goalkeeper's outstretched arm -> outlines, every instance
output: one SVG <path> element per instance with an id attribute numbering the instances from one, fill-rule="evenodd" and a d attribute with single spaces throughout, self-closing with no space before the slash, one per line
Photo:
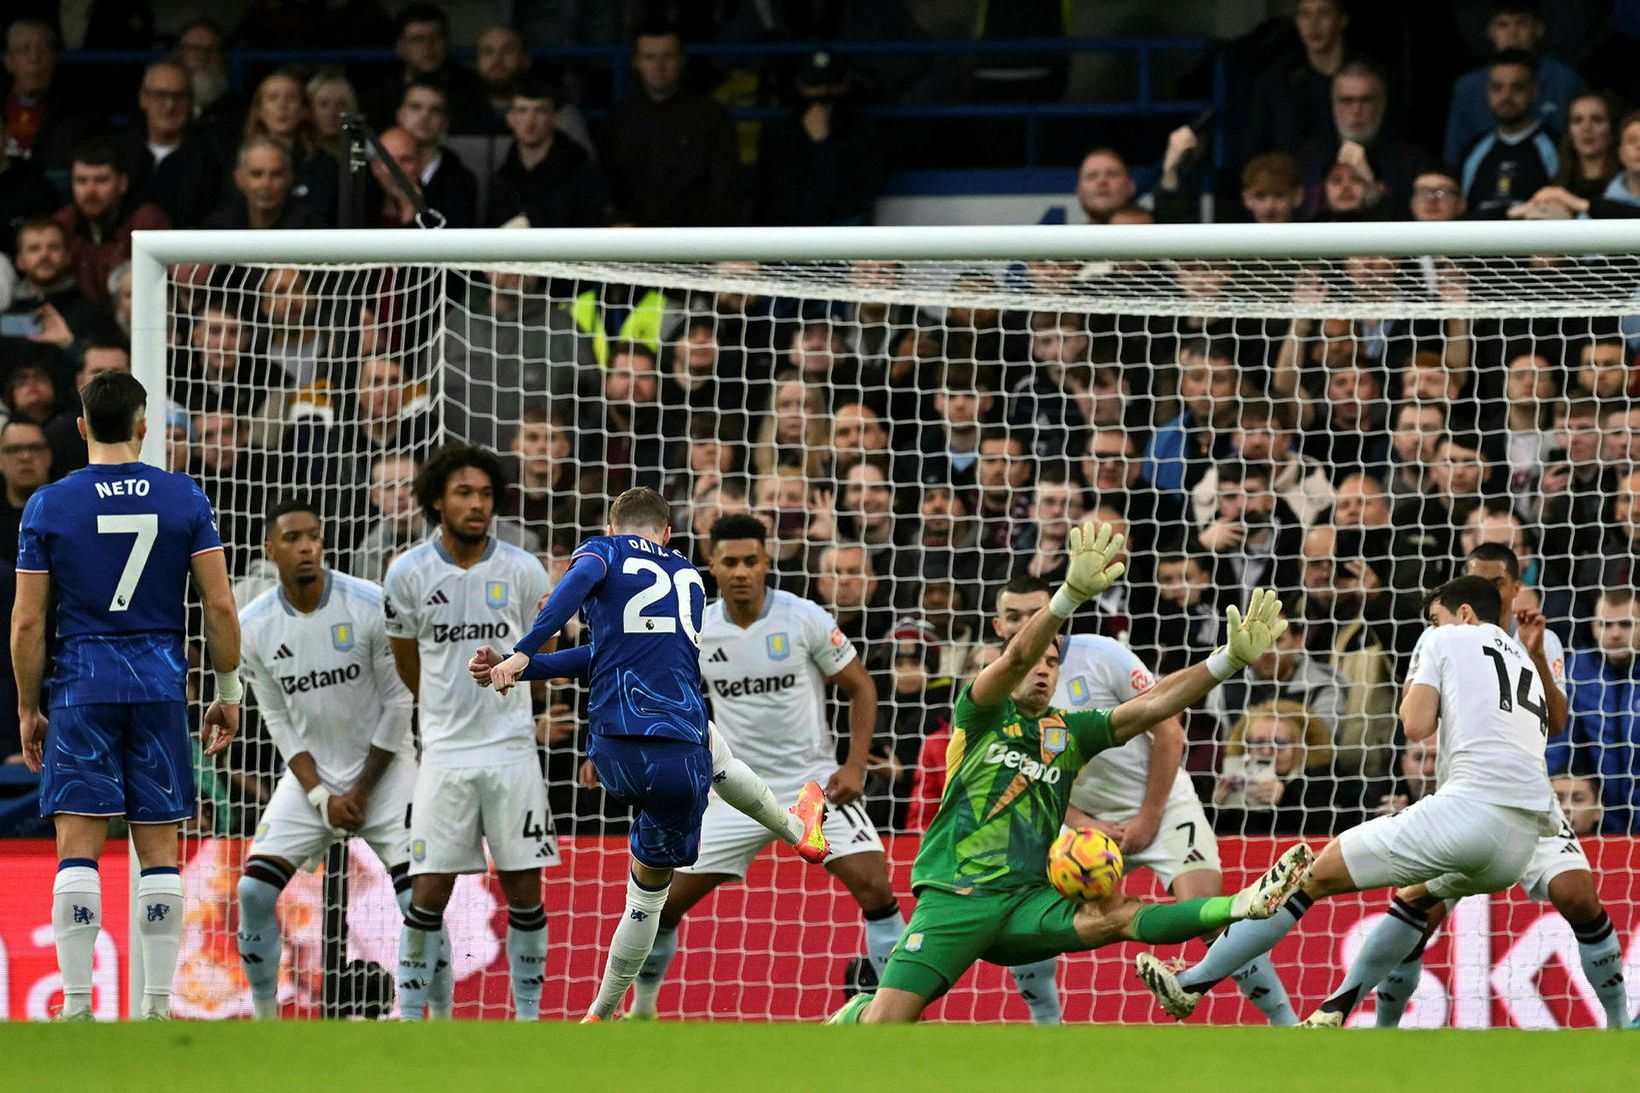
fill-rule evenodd
<path id="1" fill-rule="evenodd" d="M 971 700 L 981 706 L 999 706 L 1029 674 L 1053 642 L 1065 619 L 1088 599 L 1105 591 L 1125 570 L 1124 564 L 1115 560 L 1121 550 L 1125 537 L 1114 533 L 1110 524 L 1086 524 L 1072 529 L 1069 538 L 1069 563 L 1064 584 L 1056 591 L 1048 605 L 1036 612 L 1008 643 L 1000 657 L 985 668 L 975 680 L 969 692 Z"/>
<path id="2" fill-rule="evenodd" d="M 1227 611 L 1228 641 L 1206 660 L 1165 677 L 1151 690 L 1116 707 L 1112 714 L 1112 728 L 1117 741 L 1125 741 L 1184 711 L 1265 652 L 1287 628 L 1288 622 L 1281 614 L 1282 606 L 1273 590 L 1259 589 L 1252 594 L 1245 617 L 1233 604 Z"/>

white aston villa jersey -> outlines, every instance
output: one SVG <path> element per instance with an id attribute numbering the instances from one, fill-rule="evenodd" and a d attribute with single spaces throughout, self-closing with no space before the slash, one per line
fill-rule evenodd
<path id="1" fill-rule="evenodd" d="M 268 732 L 285 761 L 302 752 L 311 754 L 323 783 L 334 792 L 345 792 L 357 781 L 370 747 L 412 755 L 411 722 L 413 699 L 398 676 L 384 625 L 381 589 L 374 583 L 326 570 L 319 606 L 309 615 L 296 611 L 277 584 L 252 600 L 240 614 L 243 669 Z"/>
<path id="2" fill-rule="evenodd" d="M 1131 650 L 1117 641 L 1103 635 L 1071 635 L 1062 641 L 1059 685 L 1051 705 L 1074 713 L 1114 707 L 1154 687 L 1155 678 Z M 1131 817 L 1141 808 L 1149 775 L 1153 737 L 1146 731 L 1118 747 L 1101 752 L 1086 764 L 1071 787 L 1071 805 L 1098 818 L 1119 819 Z M 1182 768 L 1177 772 L 1169 798 L 1196 799 L 1190 780 Z"/>
<path id="3" fill-rule="evenodd" d="M 1554 804 L 1545 766 L 1545 687 L 1521 645 L 1496 625 L 1448 625 L 1434 628 L 1421 640 L 1407 678 L 1409 685 L 1424 684 L 1437 688 L 1440 696 L 1437 761 L 1438 794 L 1474 799 L 1549 815 Z"/>
<path id="4" fill-rule="evenodd" d="M 384 580 L 386 633 L 391 637 L 416 639 L 420 656 L 420 725 L 424 764 L 465 767 L 507 763 L 534 751 L 534 727 L 529 686 L 520 684 L 504 696 L 474 683 L 466 666 L 480 645 L 507 650 L 530 628 L 550 589 L 550 579 L 536 556 L 492 537 L 481 559 L 467 570 L 453 563 L 437 536 L 399 556 L 390 566 Z"/>
<path id="5" fill-rule="evenodd" d="M 818 767 L 835 766 L 835 741 L 825 717 L 825 678 L 836 674 L 856 657 L 856 652 L 825 608 L 785 591 L 769 589 L 761 616 L 746 630 L 730 621 L 722 599 L 706 607 L 700 638 L 700 668 L 711 703 L 716 730 L 724 734 L 734 755 L 769 782 L 809 778 Z"/>
<path id="6" fill-rule="evenodd" d="M 1562 693 L 1567 693 L 1566 660 L 1563 643 L 1553 629 L 1545 627 L 1544 636 L 1544 654 L 1550 668 L 1551 678 Z M 1421 654 L 1430 638 L 1440 628 L 1429 626 L 1423 631 L 1414 647 L 1410 664 L 1416 665 L 1421 658 Z M 1512 628 L 1509 632 L 1511 637 L 1515 637 L 1515 632 Z"/>

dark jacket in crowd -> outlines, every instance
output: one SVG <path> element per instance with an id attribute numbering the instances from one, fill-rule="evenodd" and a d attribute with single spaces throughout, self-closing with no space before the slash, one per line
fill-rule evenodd
<path id="1" fill-rule="evenodd" d="M 643 226 L 715 226 L 736 224 L 743 220 L 738 199 L 740 167 L 733 124 L 724 108 L 707 96 L 684 92 L 658 103 L 639 92 L 628 97 L 609 117 L 603 162 L 614 196 L 617 220 Z"/>
<path id="2" fill-rule="evenodd" d="M 488 217 L 492 225 L 498 225 L 522 213 L 533 227 L 595 227 L 609 223 L 609 194 L 604 182 L 586 152 L 573 141 L 559 135 L 554 138 L 546 157 L 532 169 L 525 170 L 514 146 L 489 182 Z"/>

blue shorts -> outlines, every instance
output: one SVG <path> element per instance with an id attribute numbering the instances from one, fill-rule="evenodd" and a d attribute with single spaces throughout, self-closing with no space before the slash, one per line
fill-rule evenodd
<path id="1" fill-rule="evenodd" d="M 40 810 L 45 818 L 60 813 L 90 816 L 123 816 L 135 823 L 167 823 L 191 818 L 195 813 L 193 763 L 186 703 L 162 703 L 77 705 L 50 709 L 41 783 Z"/>
<path id="2" fill-rule="evenodd" d="M 662 738 L 592 736 L 587 752 L 604 787 L 612 797 L 639 810 L 629 841 L 631 853 L 638 861 L 653 868 L 670 869 L 693 864 L 698 856 L 701 821 L 707 805 L 712 773 L 712 755 L 707 745 Z"/>

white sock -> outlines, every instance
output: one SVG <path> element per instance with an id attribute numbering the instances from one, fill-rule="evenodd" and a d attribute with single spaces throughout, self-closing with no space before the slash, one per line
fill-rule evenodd
<path id="1" fill-rule="evenodd" d="M 1622 951 L 1609 916 L 1603 910 L 1595 919 L 1581 925 L 1573 924 L 1583 971 L 1601 1002 L 1607 1018 L 1607 1028 L 1628 1028 L 1627 1004 Z"/>
<path id="2" fill-rule="evenodd" d="M 802 836 L 802 823 L 779 803 L 766 783 L 743 762 L 733 757 L 724 736 L 713 727 L 711 734 L 713 766 L 712 787 L 724 801 L 764 827 L 788 845 L 795 845 Z"/>
<path id="3" fill-rule="evenodd" d="M 639 971 L 632 986 L 633 999 L 628 1011 L 629 1015 L 652 1016 L 658 1014 L 658 996 L 668 970 L 677 953 L 679 940 L 676 926 L 670 929 L 659 927 L 650 952 Z"/>
<path id="4" fill-rule="evenodd" d="M 440 953 L 440 939 L 443 928 L 442 914 L 428 911 L 412 904 L 406 913 L 400 940 L 397 979 L 397 989 L 401 1020 L 422 1020 L 435 964 Z"/>
<path id="5" fill-rule="evenodd" d="M 544 907 L 539 904 L 531 908 L 509 907 L 509 928 L 506 944 L 516 1021 L 538 1021 L 541 995 L 545 979 L 544 971 L 547 949 L 548 932 Z"/>
<path id="6" fill-rule="evenodd" d="M 1058 961 L 1055 957 L 1031 964 L 1010 966 L 1010 970 L 1021 998 L 1029 1009 L 1033 1025 L 1058 1025 L 1063 1022 L 1056 976 Z"/>
<path id="7" fill-rule="evenodd" d="M 275 1018 L 278 1012 L 277 996 L 282 950 L 282 941 L 277 913 L 277 904 L 281 890 L 258 875 L 247 872 L 240 880 L 237 888 L 239 903 L 239 928 L 236 936 L 242 969 L 249 984 L 254 1014 L 259 1019 Z"/>
<path id="8" fill-rule="evenodd" d="M 1299 1022 L 1284 986 L 1267 955 L 1257 958 L 1234 973 L 1232 978 L 1243 995 L 1264 1013 L 1270 1024 L 1277 1027 L 1294 1027 Z"/>
<path id="9" fill-rule="evenodd" d="M 894 948 L 904 931 L 906 923 L 897 900 L 876 911 L 865 914 L 864 932 L 868 959 L 880 979 Z"/>
<path id="10" fill-rule="evenodd" d="M 1372 990 L 1406 960 L 1407 954 L 1417 948 L 1429 928 L 1428 915 L 1397 897 L 1392 900 L 1390 909 L 1372 929 L 1351 963 L 1341 984 L 1319 1007 L 1320 1011 L 1348 1015 L 1367 993 Z"/>
<path id="11" fill-rule="evenodd" d="M 102 924 L 100 878 L 94 859 L 63 859 L 59 864 L 53 887 L 52 925 L 64 993 L 63 1014 L 74 1015 L 91 1012 L 91 1005 L 95 943 Z"/>
<path id="12" fill-rule="evenodd" d="M 597 997 L 588 1011 L 588 1015 L 607 1021 L 613 1018 L 617 1008 L 653 948 L 659 924 L 660 913 L 665 904 L 670 884 L 655 890 L 645 888 L 629 875 L 625 907 L 611 941 L 602 980 Z"/>
<path id="13" fill-rule="evenodd" d="M 184 912 L 184 890 L 179 871 L 176 867 L 159 867 L 142 871 L 137 888 L 138 932 L 144 978 L 143 1016 L 155 1013 L 169 1016 L 171 991 L 181 942 Z"/>

